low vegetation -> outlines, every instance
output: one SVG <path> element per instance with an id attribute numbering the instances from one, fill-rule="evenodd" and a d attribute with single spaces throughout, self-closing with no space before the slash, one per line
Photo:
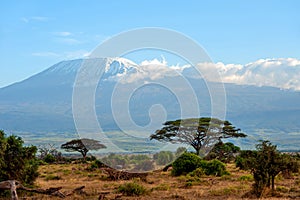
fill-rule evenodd
<path id="1" fill-rule="evenodd" d="M 66 158 L 52 145 L 37 148 L 33 146 L 25 147 L 22 139 L 16 136 L 7 136 L 0 130 L 0 167 L 0 181 L 13 179 L 33 188 L 42 188 L 44 192 L 53 187 L 60 192 L 52 193 L 48 196 L 31 192 L 23 192 L 18 195 L 25 199 L 112 199 L 178 199 L 221 199 L 260 198 L 283 199 L 300 197 L 300 179 L 299 166 L 300 158 L 299 154 L 293 155 L 280 153 L 275 146 L 268 141 L 262 141 L 256 145 L 256 151 L 244 151 L 230 143 L 219 142 L 206 157 L 200 157 L 198 153 L 189 152 L 183 147 L 178 148 L 176 152 L 164 151 L 152 155 L 124 155 L 110 154 L 100 159 L 82 154 L 83 158 Z M 9 198 L 9 194 L 0 190 L 1 199 Z M 166 165 L 172 170 L 153 170 Z M 40 151 L 39 157 L 35 154 Z M 124 172 L 125 168 L 130 170 Z"/>

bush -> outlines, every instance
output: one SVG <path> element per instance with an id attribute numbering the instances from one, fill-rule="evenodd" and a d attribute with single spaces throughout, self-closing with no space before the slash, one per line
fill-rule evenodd
<path id="1" fill-rule="evenodd" d="M 190 153 L 186 152 L 188 153 L 183 153 L 172 165 L 172 175 L 177 176 L 184 174 L 186 174 L 193 171 L 199 167 L 200 167 L 201 162 L 201 158 L 196 155 L 192 153 Z"/>
<path id="2" fill-rule="evenodd" d="M 226 171 L 226 167 L 225 164 L 218 160 L 214 159 L 214 160 L 208 162 L 203 166 L 201 167 L 203 168 L 206 175 L 213 175 L 218 176 L 229 175 L 229 172 Z"/>
<path id="3" fill-rule="evenodd" d="M 251 175 L 244 175 L 240 177 L 239 176 L 238 180 L 243 181 L 252 181 L 253 180 L 253 176 Z"/>
<path id="4" fill-rule="evenodd" d="M 236 157 L 235 161 L 236 167 L 237 167 L 242 170 L 249 170 L 251 165 L 251 164 L 255 161 L 250 158 L 255 158 L 257 155 L 257 151 L 246 150 L 242 150 L 244 151 L 241 151 L 239 156 Z"/>
<path id="5" fill-rule="evenodd" d="M 92 161 L 89 167 L 88 166 L 88 170 L 92 170 L 92 171 L 99 168 L 104 167 L 106 167 L 101 161 L 96 159 L 97 160 Z"/>
<path id="6" fill-rule="evenodd" d="M 196 169 L 188 174 L 189 176 L 194 177 L 200 177 L 204 175 L 205 175 L 205 171 L 200 167 Z"/>
<path id="7" fill-rule="evenodd" d="M 154 154 L 153 158 L 158 165 L 165 165 L 170 163 L 173 162 L 174 158 L 175 158 L 173 153 L 169 151 L 161 151 L 161 152 Z"/>
<path id="8" fill-rule="evenodd" d="M 146 193 L 146 189 L 141 185 L 138 185 L 140 184 L 133 182 L 129 182 L 131 183 L 126 183 L 122 185 L 119 186 L 117 191 L 127 196 L 138 196 L 142 195 Z"/>
<path id="9" fill-rule="evenodd" d="M 232 143 L 228 142 L 227 143 L 219 142 L 219 144 L 218 142 L 204 159 L 208 160 L 217 159 L 223 162 L 227 163 L 234 160 L 236 154 L 240 152 L 240 148 Z"/>
<path id="10" fill-rule="evenodd" d="M 203 172 L 207 175 L 213 175 L 218 176 L 229 175 L 229 172 L 226 171 L 226 167 L 225 164 L 220 161 L 215 159 L 210 161 L 200 160 L 202 159 L 198 156 L 192 153 L 184 153 L 173 163 L 172 167 L 173 167 L 172 171 L 172 175 L 177 176 L 184 174 L 186 174 L 192 172 L 197 169 L 194 173 L 199 173 L 199 174 Z M 202 168 L 200 169 L 197 168 Z"/>
<path id="11" fill-rule="evenodd" d="M 38 162 L 35 156 L 37 151 L 37 149 L 35 146 L 23 147 L 23 140 L 19 137 L 13 135 L 8 137 L 6 137 L 4 132 L 0 130 L 0 181 L 11 180 L 17 180 L 25 184 L 33 184 L 34 180 L 38 177 Z"/>
<path id="12" fill-rule="evenodd" d="M 43 161 L 47 163 L 53 163 L 57 160 L 56 159 L 52 154 L 48 154 L 44 157 Z"/>

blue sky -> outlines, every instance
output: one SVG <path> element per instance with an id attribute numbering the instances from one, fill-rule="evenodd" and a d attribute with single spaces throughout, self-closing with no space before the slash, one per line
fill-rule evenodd
<path id="1" fill-rule="evenodd" d="M 0 87 L 22 80 L 47 68 L 60 61 L 79 57 L 91 51 L 102 41 L 118 33 L 135 28 L 150 27 L 161 27 L 176 30 L 192 38 L 204 47 L 214 62 L 245 64 L 263 58 L 300 58 L 300 15 L 299 11 L 300 1 L 196 1 L 167 1 L 152 0 L 148 1 L 67 1 L 28 1 L 0 1 L 0 47 L 1 63 L 0 70 L 1 76 Z"/>

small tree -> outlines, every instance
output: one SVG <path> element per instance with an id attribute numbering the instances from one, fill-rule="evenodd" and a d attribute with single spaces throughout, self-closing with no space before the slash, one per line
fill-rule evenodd
<path id="1" fill-rule="evenodd" d="M 89 150 L 98 150 L 107 147 L 103 144 L 99 143 L 99 141 L 92 139 L 82 138 L 84 139 L 78 139 L 72 140 L 66 143 L 61 145 L 62 146 L 60 147 L 66 151 L 70 152 L 74 152 L 76 151 L 81 153 L 84 159 L 85 159 L 87 154 Z"/>
<path id="2" fill-rule="evenodd" d="M 54 144 L 50 144 L 46 145 L 40 145 L 38 149 L 38 150 L 40 154 L 40 159 L 46 162 L 47 163 L 52 163 L 56 161 L 59 161 L 63 159 L 61 152 L 60 152 L 56 149 Z"/>
<path id="3" fill-rule="evenodd" d="M 205 158 L 207 160 L 217 159 L 223 162 L 227 163 L 233 160 L 234 160 L 236 154 L 240 152 L 240 148 L 232 143 L 228 142 L 226 143 L 220 142 L 218 143 L 217 143 Z"/>
<path id="4" fill-rule="evenodd" d="M 245 137 L 247 136 L 239 131 L 241 130 L 236 128 L 228 121 L 224 121 L 214 118 L 192 118 L 188 119 L 183 119 L 172 121 L 168 121 L 164 123 L 164 127 L 150 136 L 151 141 L 153 139 L 166 142 L 187 144 L 191 145 L 196 151 L 197 155 L 200 155 L 200 150 L 204 150 L 205 153 L 213 147 L 213 145 L 222 139 L 236 137 Z"/>
<path id="5" fill-rule="evenodd" d="M 240 157 L 237 158 L 237 165 L 245 169 L 250 169 L 253 175 L 255 182 L 253 186 L 253 190 L 258 197 L 260 197 L 264 188 L 271 186 L 273 192 L 275 185 L 274 181 L 276 176 L 282 171 L 289 170 L 294 168 L 298 168 L 298 166 L 291 166 L 292 160 L 290 156 L 279 153 L 276 148 L 276 145 L 272 145 L 269 141 L 261 141 L 256 147 L 257 151 L 246 151 L 242 153 Z M 298 162 L 293 162 L 296 163 Z"/>
<path id="6" fill-rule="evenodd" d="M 28 184 L 33 184 L 34 180 L 38 177 L 38 163 L 35 156 L 38 149 L 34 146 L 25 147 L 23 146 L 24 142 L 23 142 L 22 138 L 13 135 L 6 137 L 4 131 L 0 130 L 0 156 L 1 154 L 0 161 L 0 181 L 11 180 L 17 180 L 23 183 Z"/>

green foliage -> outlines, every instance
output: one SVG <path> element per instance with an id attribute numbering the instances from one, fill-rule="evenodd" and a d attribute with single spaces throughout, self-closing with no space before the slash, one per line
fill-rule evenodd
<path id="1" fill-rule="evenodd" d="M 214 159 L 214 160 L 209 161 L 205 163 L 205 161 L 202 161 L 202 166 L 201 166 L 204 171 L 206 175 L 211 175 L 218 176 L 229 175 L 229 172 L 226 171 L 226 167 L 225 164 L 218 160 Z"/>
<path id="2" fill-rule="evenodd" d="M 277 151 L 275 145 L 273 145 L 268 141 L 261 141 L 256 147 L 257 151 L 243 151 L 236 161 L 236 165 L 242 169 L 251 170 L 255 182 L 253 186 L 253 192 L 259 197 L 260 197 L 265 187 L 270 187 L 271 185 L 274 192 L 274 181 L 276 176 L 281 172 L 287 171 L 291 171 L 295 170 L 299 168 L 298 163 L 294 161 L 294 160 L 291 156 L 282 154 Z"/>
<path id="3" fill-rule="evenodd" d="M 117 191 L 127 196 L 138 196 L 142 195 L 146 193 L 146 188 L 144 186 L 137 184 L 139 183 L 134 182 L 130 182 L 119 186 Z"/>
<path id="4" fill-rule="evenodd" d="M 243 170 L 249 170 L 253 162 L 255 162 L 255 160 L 254 160 L 257 156 L 257 151 L 246 150 L 242 150 L 244 151 L 241 151 L 239 156 L 236 157 L 235 161 L 236 167 L 237 167 Z"/>
<path id="5" fill-rule="evenodd" d="M 173 161 L 175 158 L 174 154 L 170 151 L 163 151 L 159 152 L 153 155 L 153 158 L 158 165 L 165 165 L 170 163 L 173 162 Z"/>
<path id="6" fill-rule="evenodd" d="M 24 147 L 23 144 L 24 144 L 23 140 L 19 137 L 13 135 L 6 137 L 4 132 L 0 130 L 0 148 L 1 146 L 0 153 L 1 157 L 0 158 L 0 181 L 9 180 L 16 180 L 20 181 L 25 184 L 33 184 L 34 180 L 37 178 L 38 174 L 37 169 L 38 171 L 38 163 L 35 156 L 38 149 L 34 146 Z"/>
<path id="7" fill-rule="evenodd" d="M 239 176 L 238 180 L 243 181 L 252 181 L 253 180 L 253 176 L 251 175 L 244 175 L 240 177 Z"/>
<path id="8" fill-rule="evenodd" d="M 193 171 L 199 167 L 201 163 L 201 158 L 198 156 L 192 153 L 190 153 L 186 152 L 188 153 L 183 153 L 172 165 L 172 175 L 177 176 L 184 174 L 186 174 Z"/>
<path id="9" fill-rule="evenodd" d="M 215 159 L 210 161 L 207 161 L 203 160 L 198 156 L 192 153 L 184 153 L 173 163 L 172 167 L 173 167 L 172 171 L 172 175 L 177 176 L 184 174 L 186 174 L 192 172 L 190 175 L 194 174 L 198 174 L 199 176 L 204 174 L 209 175 L 221 176 L 230 174 L 226 171 L 226 167 L 225 164 L 220 161 Z"/>
<path id="10" fill-rule="evenodd" d="M 56 159 L 52 154 L 48 154 L 44 157 L 43 161 L 47 163 L 53 163 L 57 160 Z"/>
<path id="11" fill-rule="evenodd" d="M 240 148 L 236 146 L 232 143 L 228 142 L 227 143 L 219 142 L 219 144 L 218 142 L 204 159 L 208 160 L 217 159 L 223 162 L 227 163 L 234 160 L 234 155 L 240 152 Z"/>
<path id="12" fill-rule="evenodd" d="M 92 161 L 89 167 L 88 166 L 88 170 L 91 170 L 92 171 L 99 168 L 104 167 L 106 166 L 101 162 L 102 161 L 95 159 L 97 160 Z"/>
<path id="13" fill-rule="evenodd" d="M 192 177 L 198 177 L 199 178 L 203 176 L 204 174 L 205 176 L 205 171 L 203 170 L 204 169 L 200 167 L 198 168 L 193 171 L 187 174 Z"/>
<path id="14" fill-rule="evenodd" d="M 164 127 L 150 136 L 150 140 L 154 139 L 159 141 L 191 145 L 196 151 L 196 154 L 199 155 L 201 150 L 212 145 L 217 141 L 221 141 L 221 139 L 228 138 L 246 137 L 245 133 L 241 133 L 239 129 L 235 127 L 228 121 L 224 121 L 214 118 L 202 117 L 204 118 L 195 118 L 183 119 L 172 121 L 168 121 L 164 123 Z"/>

